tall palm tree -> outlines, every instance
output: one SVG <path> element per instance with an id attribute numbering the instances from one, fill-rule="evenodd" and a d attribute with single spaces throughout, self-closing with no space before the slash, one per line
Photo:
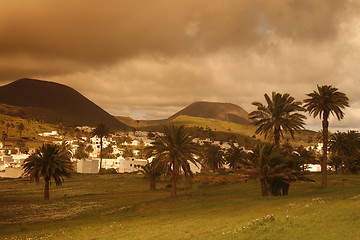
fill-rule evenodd
<path id="1" fill-rule="evenodd" d="M 329 118 L 331 113 L 334 116 L 340 121 L 344 116 L 343 108 L 349 107 L 349 100 L 345 93 L 340 92 L 337 88 L 333 87 L 330 85 L 325 85 L 323 86 L 317 86 L 318 90 L 311 93 L 307 94 L 308 98 L 304 100 L 305 104 L 304 106 L 310 114 L 315 118 L 318 116 L 322 119 L 322 132 L 323 148 L 322 152 L 323 154 L 321 163 L 322 183 L 322 187 L 327 188 L 327 160 L 328 142 L 328 138 Z"/>
<path id="2" fill-rule="evenodd" d="M 102 170 L 102 166 L 103 150 L 103 138 L 109 136 L 110 132 L 109 128 L 104 124 L 102 123 L 98 125 L 97 126 L 92 132 L 93 136 L 98 136 L 96 137 L 100 138 L 100 163 L 99 174 Z"/>
<path id="3" fill-rule="evenodd" d="M 69 153 L 65 150 L 60 145 L 52 144 L 44 144 L 40 147 L 31 155 L 25 160 L 22 166 L 24 170 L 24 175 L 30 177 L 30 181 L 33 182 L 34 181 L 38 183 L 40 180 L 40 178 L 44 178 L 45 182 L 44 191 L 44 200 L 50 199 L 49 188 L 52 178 L 57 186 L 61 186 L 65 178 L 71 177 L 71 172 L 73 171 L 73 167 L 71 162 Z"/>
<path id="4" fill-rule="evenodd" d="M 193 138 L 189 134 L 190 129 L 183 126 L 177 126 L 172 125 L 168 126 L 164 126 L 164 134 L 162 135 L 158 134 L 151 146 L 147 147 L 146 150 L 147 154 L 146 155 L 147 158 L 153 156 L 161 163 L 167 166 L 167 171 L 165 175 L 171 175 L 172 185 L 171 196 L 176 198 L 177 190 L 177 184 L 180 178 L 181 170 L 185 176 L 193 176 L 193 173 L 191 171 L 189 162 L 196 164 L 198 163 L 197 157 L 196 155 L 200 153 L 200 149 L 198 145 L 192 141 Z M 170 174 L 168 169 L 170 169 Z"/>
<path id="5" fill-rule="evenodd" d="M 252 104 L 256 106 L 257 110 L 250 113 L 249 118 L 253 120 L 253 124 L 259 126 L 255 133 L 256 134 L 264 134 L 265 138 L 268 138 L 269 136 L 273 137 L 275 145 L 278 147 L 280 146 L 280 138 L 283 137 L 283 131 L 289 132 L 293 138 L 295 132 L 304 128 L 304 121 L 307 117 L 297 112 L 305 110 L 301 106 L 301 102 L 297 102 L 294 98 L 287 93 L 283 94 L 273 92 L 271 98 L 265 93 L 266 106 L 259 102 L 253 102 Z"/>

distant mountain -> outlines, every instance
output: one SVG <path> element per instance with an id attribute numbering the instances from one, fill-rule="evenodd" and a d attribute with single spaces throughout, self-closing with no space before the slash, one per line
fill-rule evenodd
<path id="1" fill-rule="evenodd" d="M 22 117 L 28 118 L 32 118 L 46 122 L 55 123 L 61 122 L 65 125 L 84 125 L 95 126 L 102 122 L 112 129 L 121 130 L 127 129 L 127 125 L 121 122 L 75 90 L 67 86 L 57 83 L 32 79 L 21 79 L 0 87 L 0 111 L 7 113 L 15 112 Z"/>
<path id="2" fill-rule="evenodd" d="M 168 118 L 171 120 L 182 115 L 189 116 L 193 117 L 208 118 L 237 123 L 244 124 L 250 124 L 250 120 L 248 118 L 248 113 L 244 109 L 237 105 L 230 103 L 208 102 L 202 101 L 198 101 L 200 102 L 195 102 L 191 104 L 185 108 Z"/>
<path id="3" fill-rule="evenodd" d="M 130 117 L 118 116 L 114 116 L 116 119 L 122 122 L 127 125 L 135 128 L 147 126 L 158 125 L 162 125 L 168 123 L 169 121 L 168 119 L 152 120 L 136 120 Z"/>

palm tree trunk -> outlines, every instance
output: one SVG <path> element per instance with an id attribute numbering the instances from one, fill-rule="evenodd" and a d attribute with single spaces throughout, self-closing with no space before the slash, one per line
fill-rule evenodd
<path id="1" fill-rule="evenodd" d="M 156 190 L 156 178 L 152 177 L 151 177 L 150 182 L 150 190 Z"/>
<path id="2" fill-rule="evenodd" d="M 276 147 L 280 147 L 280 129 L 277 125 L 274 130 L 274 143 Z"/>
<path id="3" fill-rule="evenodd" d="M 177 190 L 178 174 L 178 170 L 177 161 L 175 160 L 173 165 L 172 178 L 172 186 L 171 197 L 176 197 L 177 195 Z"/>
<path id="4" fill-rule="evenodd" d="M 103 172 L 102 171 L 102 152 L 103 140 L 101 136 L 100 138 L 100 164 L 99 173 Z"/>
<path id="5" fill-rule="evenodd" d="M 267 184 L 265 179 L 262 179 L 260 180 L 261 184 L 261 188 L 262 196 L 268 196 L 268 189 Z"/>
<path id="6" fill-rule="evenodd" d="M 44 192 L 44 200 L 48 200 L 50 199 L 49 188 L 50 183 L 50 179 L 49 177 L 45 177 L 45 181 Z"/>
<path id="7" fill-rule="evenodd" d="M 322 183 L 322 187 L 325 188 L 327 187 L 327 158 L 328 140 L 328 129 L 329 125 L 328 118 L 328 114 L 324 114 L 322 123 L 323 131 L 323 150 L 322 148 L 323 155 L 321 165 Z"/>

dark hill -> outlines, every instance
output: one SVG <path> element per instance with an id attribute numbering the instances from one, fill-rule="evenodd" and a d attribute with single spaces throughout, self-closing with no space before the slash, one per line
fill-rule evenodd
<path id="1" fill-rule="evenodd" d="M 195 102 L 170 117 L 169 116 L 169 121 L 181 115 L 191 116 L 194 117 L 209 118 L 243 124 L 250 124 L 250 120 L 248 118 L 248 113 L 243 109 L 239 106 L 234 104 L 229 103 L 209 102 L 199 101 L 201 102 Z"/>
<path id="2" fill-rule="evenodd" d="M 57 83 L 32 79 L 21 79 L 7 85 L 0 87 L 0 103 L 18 107 L 25 118 L 33 118 L 47 122 L 61 122 L 65 125 L 84 125 L 95 126 L 100 123 L 104 123 L 111 128 L 118 130 L 127 129 L 126 125 L 116 119 L 108 113 L 88 99 L 75 90 L 67 86 Z"/>

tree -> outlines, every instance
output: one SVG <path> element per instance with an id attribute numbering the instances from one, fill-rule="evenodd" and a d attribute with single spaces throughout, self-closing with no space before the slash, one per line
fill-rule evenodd
<path id="1" fill-rule="evenodd" d="M 322 121 L 322 139 L 323 143 L 322 156 L 321 166 L 322 180 L 322 187 L 325 188 L 327 187 L 327 160 L 328 142 L 328 138 L 329 118 L 331 113 L 334 116 L 339 120 L 343 119 L 344 115 L 343 109 L 345 109 L 345 107 L 349 107 L 349 100 L 345 93 L 340 92 L 337 88 L 333 87 L 330 85 L 326 85 L 322 86 L 317 86 L 318 92 L 315 91 L 306 95 L 310 98 L 304 99 L 305 104 L 304 106 L 311 116 L 312 114 L 315 119 L 318 115 Z"/>
<path id="2" fill-rule="evenodd" d="M 165 165 L 161 162 L 154 159 L 152 162 L 148 163 L 144 166 L 141 166 L 140 172 L 142 172 L 145 176 L 147 178 L 150 180 L 150 190 L 156 190 L 156 182 L 159 177 L 166 172 L 166 165 Z"/>
<path id="3" fill-rule="evenodd" d="M 90 144 L 86 146 L 85 151 L 89 156 L 94 150 L 92 145 Z"/>
<path id="4" fill-rule="evenodd" d="M 329 165 L 333 166 L 335 169 L 335 174 L 338 174 L 339 167 L 340 169 L 344 163 L 343 157 L 339 155 L 331 155 L 331 159 L 330 160 Z"/>
<path id="5" fill-rule="evenodd" d="M 351 130 L 346 132 L 337 132 L 330 136 L 329 145 L 329 150 L 331 154 L 331 159 L 330 164 L 335 167 L 335 172 L 337 173 L 339 167 L 344 165 L 347 170 L 351 173 L 356 173 L 360 167 L 356 165 L 360 162 L 358 160 L 360 149 L 360 133 L 356 131 Z"/>
<path id="6" fill-rule="evenodd" d="M 44 178 L 45 183 L 44 192 L 44 200 L 50 199 L 49 188 L 52 178 L 57 186 L 61 186 L 65 178 L 71 177 L 71 173 L 73 170 L 72 164 L 70 160 L 69 153 L 65 150 L 60 145 L 52 144 L 44 144 L 40 147 L 31 155 L 25 160 L 22 166 L 24 170 L 24 175 L 30 177 L 30 182 L 34 181 L 38 183 L 40 180 L 40 178 Z"/>
<path id="7" fill-rule="evenodd" d="M 123 152 L 122 155 L 124 158 L 129 157 L 133 157 L 134 155 L 133 150 L 131 148 L 125 147 Z"/>
<path id="8" fill-rule="evenodd" d="M 19 138 L 23 137 L 22 136 L 22 132 L 24 131 L 25 127 L 23 123 L 21 123 L 17 125 L 17 129 L 19 133 Z"/>
<path id="9" fill-rule="evenodd" d="M 7 132 L 3 131 L 2 134 L 1 139 L 3 143 L 3 148 L 5 148 L 6 144 L 6 140 L 8 137 L 8 136 Z"/>
<path id="10" fill-rule="evenodd" d="M 225 159 L 226 161 L 229 165 L 229 167 L 233 169 L 238 167 L 241 162 L 245 159 L 247 155 L 246 151 L 242 148 L 238 148 L 238 147 L 233 146 L 229 149 L 228 149 L 225 155 Z"/>
<path id="11" fill-rule="evenodd" d="M 172 187 L 171 196 L 176 198 L 177 190 L 177 184 L 180 178 L 181 170 L 185 176 L 193 176 L 193 173 L 191 171 L 189 161 L 197 165 L 198 161 L 195 155 L 200 153 L 200 147 L 195 143 L 191 140 L 193 139 L 189 134 L 190 129 L 183 126 L 177 126 L 171 125 L 169 126 L 164 126 L 164 135 L 157 135 L 153 143 L 152 142 L 152 146 L 146 147 L 146 158 L 153 156 L 158 160 L 160 164 L 164 164 L 167 170 L 166 175 L 170 175 L 168 169 L 170 169 L 171 173 Z"/>
<path id="12" fill-rule="evenodd" d="M 11 125 L 10 123 L 6 123 L 6 132 L 8 135 L 8 131 Z"/>
<path id="13" fill-rule="evenodd" d="M 114 154 L 113 155 L 113 150 L 114 150 L 111 144 L 108 145 L 108 146 L 103 149 L 102 153 L 102 157 L 108 159 L 114 159 L 116 158 Z"/>
<path id="14" fill-rule="evenodd" d="M 205 165 L 211 169 L 214 173 L 220 169 L 223 165 L 225 163 L 224 154 L 224 153 L 220 147 L 220 146 L 210 144 L 206 144 L 203 149 L 203 155 L 204 165 Z"/>
<path id="15" fill-rule="evenodd" d="M 305 170 L 305 164 L 307 164 L 314 163 L 316 158 L 316 154 L 314 150 L 308 150 L 302 146 L 300 146 L 296 148 L 294 152 L 293 152 L 296 158 L 300 160 L 299 161 L 301 164 L 302 170 Z"/>
<path id="16" fill-rule="evenodd" d="M 242 171 L 248 178 L 259 179 L 261 188 L 261 196 L 269 196 L 271 178 L 278 175 L 276 171 L 274 172 L 272 167 L 270 166 L 272 163 L 279 162 L 279 160 L 282 156 L 280 152 L 276 151 L 275 145 L 265 144 L 258 144 L 253 150 L 253 151 L 248 154 L 248 158 L 244 161 L 242 163 L 243 166 Z M 277 170 L 281 170 L 278 167 Z"/>
<path id="17" fill-rule="evenodd" d="M 73 157 L 77 159 L 85 159 L 89 157 L 89 156 L 85 150 L 85 144 L 83 142 L 79 142 L 77 143 L 78 147 L 77 149 L 76 149 L 74 154 Z"/>
<path id="18" fill-rule="evenodd" d="M 109 136 L 110 132 L 110 131 L 106 125 L 102 123 L 98 125 L 97 126 L 92 132 L 93 136 L 96 136 L 100 138 L 100 167 L 99 172 L 103 171 L 102 170 L 102 161 L 103 143 L 103 138 Z"/>
<path id="19" fill-rule="evenodd" d="M 268 196 L 270 192 L 273 195 L 287 195 L 289 187 L 291 182 L 298 180 L 310 180 L 301 176 L 303 175 L 300 172 L 291 160 L 291 158 L 288 158 L 286 152 L 276 147 L 275 145 L 266 143 L 259 143 L 242 163 L 241 171 L 249 178 L 256 179 L 260 180 L 261 188 L 261 192 L 262 196 Z"/>
<path id="20" fill-rule="evenodd" d="M 25 146 L 25 141 L 24 140 L 20 138 L 20 139 L 17 140 L 16 144 L 19 149 L 19 152 L 22 153 L 24 152 Z"/>
<path id="21" fill-rule="evenodd" d="M 280 145 L 280 138 L 284 136 L 283 131 L 289 132 L 294 139 L 294 132 L 304 128 L 304 121 L 307 117 L 297 112 L 305 110 L 301 106 L 301 102 L 298 102 L 292 97 L 288 93 L 282 94 L 273 92 L 271 98 L 266 94 L 264 95 L 266 100 L 267 106 L 266 106 L 259 102 L 253 102 L 252 104 L 256 106 L 257 110 L 250 113 L 249 117 L 253 122 L 254 125 L 259 126 L 255 133 L 256 134 L 264 134 L 265 138 L 272 137 L 276 146 L 279 147 Z"/>

